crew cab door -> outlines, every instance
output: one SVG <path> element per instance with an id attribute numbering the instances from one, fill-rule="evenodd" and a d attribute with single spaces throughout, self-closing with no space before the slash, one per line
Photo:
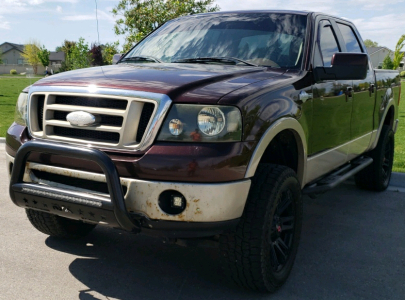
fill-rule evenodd
<path id="1" fill-rule="evenodd" d="M 308 180 L 314 179 L 332 170 L 346 162 L 348 150 L 345 144 L 349 142 L 351 138 L 351 129 L 352 97 L 348 92 L 352 86 L 352 80 L 324 80 L 313 85 L 313 113 L 312 128 L 309 135 L 309 139 Z M 318 21 L 316 27 L 313 60 L 313 67 L 320 66 L 329 67 L 331 64 L 332 55 L 338 52 L 342 52 L 341 47 L 338 41 L 334 27 L 328 18 L 323 18 Z"/>
<path id="2" fill-rule="evenodd" d="M 333 149 L 349 142 L 351 137 L 350 128 L 352 108 L 352 97 L 347 92 L 352 86 L 352 81 L 342 80 L 326 80 L 313 85 L 313 92 L 314 96 L 313 103 L 313 125 L 310 137 L 310 152 L 314 154 Z M 334 29 L 330 20 L 322 19 L 318 24 L 317 41 L 314 46 L 314 67 L 319 66 L 329 67 L 331 64 L 332 55 L 338 52 L 342 52 Z M 346 153 L 341 153 L 339 161 L 346 161 Z"/>
<path id="3" fill-rule="evenodd" d="M 364 80 L 353 80 L 352 101 L 351 134 L 351 142 L 348 151 L 348 161 L 366 151 L 369 146 L 371 139 L 371 133 L 373 129 L 373 117 L 375 105 L 375 76 L 369 61 L 369 66 L 367 76 Z M 366 53 L 365 47 L 360 42 L 361 40 L 356 30 L 350 23 L 340 20 L 336 20 L 337 28 L 340 34 L 339 38 L 344 52 L 361 53 Z"/>

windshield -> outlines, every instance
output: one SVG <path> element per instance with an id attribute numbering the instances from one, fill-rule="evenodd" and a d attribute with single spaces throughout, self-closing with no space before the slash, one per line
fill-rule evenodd
<path id="1" fill-rule="evenodd" d="M 155 62 L 160 61 L 166 63 L 180 62 L 185 63 L 228 63 L 250 65 L 256 65 L 287 68 L 300 68 L 304 43 L 307 17 L 302 15 L 271 13 L 231 13 L 227 14 L 212 14 L 189 16 L 170 21 L 154 32 L 140 43 L 126 55 L 123 61 L 131 63 L 142 62 Z M 205 58 L 235 58 L 232 60 L 209 60 Z M 132 57 L 137 59 L 127 59 Z"/>

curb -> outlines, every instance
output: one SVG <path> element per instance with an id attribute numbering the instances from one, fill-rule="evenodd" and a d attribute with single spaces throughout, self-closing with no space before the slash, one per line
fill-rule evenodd
<path id="1" fill-rule="evenodd" d="M 3 143 L 5 143 L 5 138 L 1 137 L 0 138 L 0 144 Z"/>
<path id="2" fill-rule="evenodd" d="M 396 187 L 405 189 L 405 173 L 401 173 L 393 172 L 391 177 L 390 184 L 391 187 Z"/>

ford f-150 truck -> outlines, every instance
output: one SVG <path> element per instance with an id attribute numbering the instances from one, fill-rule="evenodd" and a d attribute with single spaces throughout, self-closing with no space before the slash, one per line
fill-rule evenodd
<path id="1" fill-rule="evenodd" d="M 15 121 L 8 130 L 6 140 L 7 165 L 10 175 L 10 197 L 15 204 L 26 209 L 29 220 L 36 229 L 51 236 L 70 238 L 86 236 L 98 223 L 136 233 L 153 235 L 181 243 L 209 239 L 218 243 L 224 272 L 239 285 L 255 290 L 273 292 L 286 281 L 294 262 L 300 237 L 303 212 L 303 193 L 315 197 L 354 175 L 356 184 L 363 189 L 382 191 L 389 185 L 394 154 L 394 134 L 397 128 L 400 84 L 398 71 L 374 70 L 357 28 L 348 20 L 319 13 L 296 11 L 240 11 L 190 15 L 169 21 L 146 37 L 120 58 L 117 64 L 72 71 L 45 78 L 22 91 L 17 102 Z"/>

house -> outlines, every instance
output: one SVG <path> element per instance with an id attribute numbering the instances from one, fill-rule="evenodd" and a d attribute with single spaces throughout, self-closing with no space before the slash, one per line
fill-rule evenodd
<path id="1" fill-rule="evenodd" d="M 24 64 L 24 58 L 20 55 L 22 54 L 24 49 L 24 45 L 17 44 L 6 42 L 4 42 L 4 43 L 0 45 L 0 50 L 2 53 L 2 58 L 3 64 L 17 64 L 21 65 Z"/>
<path id="2" fill-rule="evenodd" d="M 65 53 L 61 51 L 59 52 L 57 52 L 51 51 L 49 57 L 49 62 L 50 66 L 57 64 L 61 64 L 65 59 Z"/>
<path id="3" fill-rule="evenodd" d="M 394 56 L 394 51 L 393 51 L 386 47 L 382 46 L 383 47 L 367 47 L 367 50 L 371 61 L 375 69 L 376 68 L 381 69 L 383 62 L 384 59 L 388 54 L 393 60 Z"/>
<path id="4" fill-rule="evenodd" d="M 380 69 L 382 66 L 384 58 L 388 55 L 390 56 L 393 61 L 394 57 L 394 51 L 393 51 L 386 47 L 382 46 L 380 47 L 367 47 L 367 49 L 370 59 L 371 60 L 374 67 Z M 398 69 L 400 70 L 404 70 L 405 60 L 405 58 L 403 58 L 400 64 Z"/>

